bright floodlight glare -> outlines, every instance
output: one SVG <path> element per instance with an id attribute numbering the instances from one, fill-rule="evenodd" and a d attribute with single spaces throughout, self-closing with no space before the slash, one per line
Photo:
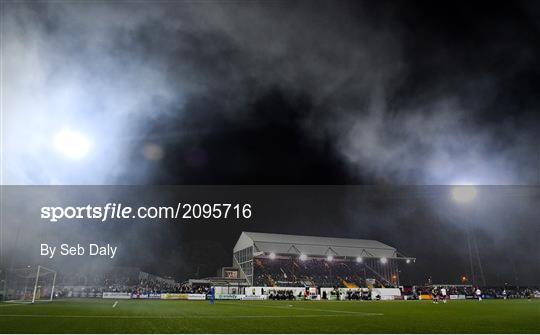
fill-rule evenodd
<path id="1" fill-rule="evenodd" d="M 406 259 L 406 263 L 408 264 L 412 261 L 410 259 Z"/>
<path id="2" fill-rule="evenodd" d="M 363 261 L 362 257 L 357 257 L 356 261 L 359 263 L 361 263 Z"/>
<path id="3" fill-rule="evenodd" d="M 299 257 L 300 260 L 303 261 L 307 260 L 307 256 L 305 254 L 301 254 Z"/>
<path id="4" fill-rule="evenodd" d="M 387 262 L 387 258 L 384 257 L 380 259 L 380 261 L 382 264 L 386 264 Z"/>
<path id="5" fill-rule="evenodd" d="M 89 152 L 91 147 L 91 143 L 87 136 L 81 133 L 74 131 L 70 129 L 64 129 L 55 135 L 54 140 L 54 147 L 57 152 L 71 159 L 81 159 L 85 157 Z"/>
<path id="6" fill-rule="evenodd" d="M 328 255 L 327 257 L 327 261 L 331 261 L 329 262 L 333 261 L 333 256 L 332 255 Z"/>
<path id="7" fill-rule="evenodd" d="M 476 188 L 473 186 L 465 185 L 461 185 L 459 186 L 454 186 L 452 190 L 452 196 L 455 201 L 459 203 L 468 203 L 472 201 L 476 198 L 477 192 Z"/>
<path id="8" fill-rule="evenodd" d="M 276 254 L 273 252 L 272 251 L 269 255 L 269 258 L 273 260 L 274 259 L 276 258 Z"/>

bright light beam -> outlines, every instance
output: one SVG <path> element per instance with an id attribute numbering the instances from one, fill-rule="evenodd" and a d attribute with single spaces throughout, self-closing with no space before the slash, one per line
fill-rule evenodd
<path id="1" fill-rule="evenodd" d="M 54 147 L 57 152 L 70 159 L 79 160 L 85 157 L 90 152 L 91 146 L 91 140 L 84 134 L 67 128 L 62 130 L 56 134 L 53 141 Z"/>
<path id="2" fill-rule="evenodd" d="M 466 185 L 461 185 L 459 186 L 454 186 L 452 189 L 452 196 L 455 201 L 459 203 L 468 203 L 472 201 L 476 198 L 477 192 L 476 188 L 474 186 Z"/>

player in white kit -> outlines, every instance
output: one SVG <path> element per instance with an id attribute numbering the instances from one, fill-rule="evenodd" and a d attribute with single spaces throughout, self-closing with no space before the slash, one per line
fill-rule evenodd
<path id="1" fill-rule="evenodd" d="M 447 291 L 445 287 L 442 287 L 440 290 L 441 296 L 441 300 L 442 298 L 443 303 L 446 303 L 448 298 L 447 293 Z"/>
<path id="2" fill-rule="evenodd" d="M 480 288 L 477 288 L 475 292 L 476 297 L 477 295 L 478 301 L 482 301 L 481 291 Z"/>

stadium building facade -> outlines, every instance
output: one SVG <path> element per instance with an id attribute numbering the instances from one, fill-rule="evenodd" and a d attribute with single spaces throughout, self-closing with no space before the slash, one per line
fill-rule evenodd
<path id="1" fill-rule="evenodd" d="M 353 288 L 370 286 L 387 287 L 397 287 L 399 283 L 399 263 L 403 261 L 408 262 L 415 262 L 414 258 L 406 257 L 400 253 L 395 248 L 378 241 L 372 240 L 309 236 L 246 232 L 242 232 L 233 250 L 233 266 L 239 269 L 238 276 L 246 280 L 249 285 L 256 286 L 275 286 L 344 287 Z"/>

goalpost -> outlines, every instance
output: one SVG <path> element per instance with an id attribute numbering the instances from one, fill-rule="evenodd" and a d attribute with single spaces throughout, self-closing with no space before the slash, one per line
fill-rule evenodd
<path id="1" fill-rule="evenodd" d="M 52 301 L 54 296 L 57 273 L 56 271 L 40 265 L 36 267 L 29 266 L 25 268 L 15 269 L 8 271 L 6 276 L 4 294 L 5 294 L 4 299 L 14 302 L 23 302 L 34 303 L 38 301 Z"/>

